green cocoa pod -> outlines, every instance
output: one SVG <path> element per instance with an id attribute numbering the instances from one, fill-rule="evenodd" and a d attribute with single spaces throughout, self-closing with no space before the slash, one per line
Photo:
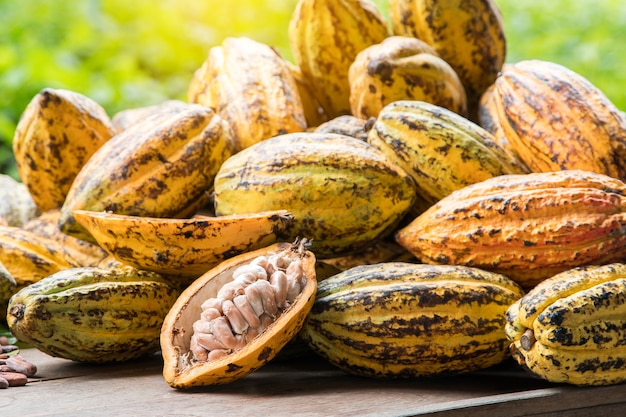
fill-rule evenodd
<path id="1" fill-rule="evenodd" d="M 83 362 L 103 363 L 125 361 L 158 352 L 160 331 L 164 318 L 179 294 L 178 290 L 158 274 L 131 268 L 105 269 L 93 267 L 82 267 L 62 270 L 22 289 L 12 296 L 8 303 L 7 322 L 10 330 L 19 341 L 29 344 L 52 356 Z"/>

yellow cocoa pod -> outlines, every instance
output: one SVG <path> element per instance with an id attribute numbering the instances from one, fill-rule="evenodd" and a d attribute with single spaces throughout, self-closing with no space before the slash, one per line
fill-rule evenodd
<path id="1" fill-rule="evenodd" d="M 513 149 L 533 172 L 546 172 L 569 169 L 579 169 L 607 175 L 624 180 L 626 176 L 626 118 L 602 92 L 584 77 L 559 64 L 538 60 L 526 60 L 507 65 L 495 82 L 494 100 L 497 111 L 497 120 Z"/>
<path id="2" fill-rule="evenodd" d="M 61 207 L 77 174 L 94 152 L 98 149 L 116 133 L 115 129 L 108 115 L 98 103 L 79 93 L 67 90 L 47 88 L 36 95 L 27 106 L 18 123 L 13 140 L 13 149 L 20 178 L 27 188 L 41 212 L 51 209 Z"/>
<path id="3" fill-rule="evenodd" d="M 305 249 L 302 241 L 292 244 L 282 243 L 239 255 L 221 263 L 201 276 L 182 292 L 165 318 L 161 332 L 160 344 L 164 361 L 163 376 L 169 385 L 176 388 L 187 388 L 228 383 L 244 377 L 273 359 L 280 350 L 297 335 L 314 301 L 317 287 L 315 254 Z"/>
<path id="4" fill-rule="evenodd" d="M 60 229 L 58 225 L 60 214 L 60 209 L 51 209 L 32 219 L 22 226 L 23 229 L 34 233 L 45 238 L 51 239 L 61 244 L 65 250 L 76 263 L 81 266 L 95 266 L 107 256 L 107 252 L 98 245 L 77 238 L 64 233 Z"/>
<path id="5" fill-rule="evenodd" d="M 238 38 L 226 38 L 221 45 L 211 48 L 207 58 L 200 69 L 196 71 L 188 89 L 189 101 L 213 108 L 223 118 L 230 124 L 237 151 L 242 150 L 265 139 L 281 134 L 302 131 L 307 127 L 305 115 L 297 84 L 289 67 L 276 50 L 267 45 L 245 37 Z"/>
<path id="6" fill-rule="evenodd" d="M 297 86 L 301 101 L 308 129 L 314 128 L 327 121 L 328 119 L 316 95 L 314 85 L 302 73 L 301 69 L 296 65 L 290 62 L 286 61 L 286 64 L 292 75 Z"/>
<path id="7" fill-rule="evenodd" d="M 113 115 L 111 120 L 115 128 L 118 133 L 136 124 L 143 122 L 145 118 L 153 115 L 154 114 L 165 114 L 172 113 L 183 110 L 186 107 L 187 103 L 179 100 L 167 100 L 163 102 L 155 105 L 125 109 L 118 112 Z"/>
<path id="8" fill-rule="evenodd" d="M 8 226 L 0 226 L 0 260 L 12 276 L 16 282 L 18 290 L 61 270 L 80 266 L 77 262 L 60 242 L 41 236 L 31 231 L 16 227 Z"/>
<path id="9" fill-rule="evenodd" d="M 116 135 L 97 151 L 81 170 L 74 182 L 61 209 L 59 226 L 63 232 L 89 242 L 95 242 L 85 228 L 77 223 L 73 215 L 73 210 L 110 211 L 119 214 L 153 217 L 189 217 L 209 200 L 207 192 L 211 188 L 214 177 L 222 162 L 234 152 L 229 125 L 210 108 L 195 104 L 187 104 L 186 109 L 166 114 L 156 114 Z"/>
<path id="10" fill-rule="evenodd" d="M 160 331 L 164 318 L 180 292 L 161 276 L 155 273 L 125 268 L 115 269 L 103 269 L 92 267 L 80 267 L 60 271 L 20 290 L 10 299 L 7 311 L 7 325 L 16 338 L 52 356 L 80 362 L 102 363 L 127 361 L 158 352 Z"/>
<path id="11" fill-rule="evenodd" d="M 311 249 L 320 258 L 340 255 L 358 251 L 380 238 L 388 236 L 415 202 L 415 184 L 411 177 L 381 151 L 361 140 L 352 137 L 331 133 L 302 132 L 277 136 L 259 143 L 228 158 L 221 167 L 215 179 L 214 188 L 215 211 L 218 216 L 260 212 L 287 209 L 295 218 L 286 232 L 290 240 L 300 237 L 312 240 Z"/>
<path id="12" fill-rule="evenodd" d="M 351 113 L 350 100 L 350 88 L 348 76 L 349 68 L 359 52 L 369 46 L 379 43 L 391 34 L 387 23 L 380 12 L 370 0 L 299 0 L 291 18 L 289 29 L 289 41 L 294 58 L 302 73 L 315 87 L 316 95 L 329 119 L 342 115 Z"/>
<path id="13" fill-rule="evenodd" d="M 433 47 L 416 38 L 401 36 L 391 36 L 379 43 L 366 48 L 359 53 L 349 70 L 351 114 L 361 118 L 376 117 L 385 105 L 398 100 L 420 100 L 444 107 L 463 116 L 467 116 L 467 103 L 465 90 L 458 76 L 452 67 L 440 57 Z"/>
<path id="14" fill-rule="evenodd" d="M 141 269 L 159 273 L 184 284 L 188 284 L 196 278 L 222 261 L 235 255 L 264 247 L 276 242 L 292 220 L 291 216 L 284 210 L 271 212 L 252 213 L 230 216 L 195 216 L 189 219 L 157 218 L 78 210 L 73 212 L 77 221 L 86 228 L 98 243 L 111 255 L 124 264 Z"/>
<path id="15" fill-rule="evenodd" d="M 582 386 L 596 386 L 620 383 L 626 381 L 626 347 L 623 342 L 626 337 L 623 321 L 626 310 L 626 266 L 623 262 L 574 268 L 555 275 L 540 283 L 509 308 L 507 312 L 507 336 L 511 342 L 511 350 L 516 361 L 527 370 L 539 377 L 554 383 L 565 383 Z"/>
<path id="16" fill-rule="evenodd" d="M 351 268 L 319 282 L 314 304 L 308 315 L 300 334 L 311 349 L 345 372 L 361 376 L 379 378 L 406 378 L 467 373 L 492 366 L 502 362 L 510 356 L 505 330 L 507 308 L 524 294 L 521 288 L 505 276 L 465 266 L 416 264 L 400 262 L 384 262 L 376 264 L 359 266 Z"/>
<path id="17" fill-rule="evenodd" d="M 0 174 L 0 219 L 5 220 L 5 225 L 16 226 L 21 226 L 39 214 L 39 210 L 28 189 L 23 183 L 16 180 L 10 176 L 5 174 Z"/>
<path id="18" fill-rule="evenodd" d="M 381 150 L 391 160 L 399 164 L 415 181 L 418 187 L 418 194 L 428 207 L 454 191 L 464 187 L 499 175 L 524 173 L 525 169 L 519 162 L 496 143 L 492 135 L 476 124 L 458 114 L 439 106 L 421 101 L 402 100 L 394 102 L 383 108 L 368 135 L 367 142 Z"/>
<path id="19" fill-rule="evenodd" d="M 467 96 L 469 115 L 472 120 L 476 120 L 477 105 L 481 95 L 495 80 L 504 63 L 506 56 L 506 40 L 502 16 L 495 0 L 391 0 L 389 4 L 390 18 L 394 34 L 399 35 L 416 37 L 433 46 L 440 56 L 455 70 L 462 82 Z"/>

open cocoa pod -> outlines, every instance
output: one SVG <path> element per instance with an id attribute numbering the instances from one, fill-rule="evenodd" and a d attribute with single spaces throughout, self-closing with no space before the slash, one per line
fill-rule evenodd
<path id="1" fill-rule="evenodd" d="M 315 255 L 305 248 L 306 240 L 300 240 L 293 243 L 280 243 L 233 257 L 203 274 L 182 292 L 164 320 L 160 341 L 164 362 L 163 375 L 167 383 L 174 388 L 187 388 L 228 383 L 246 376 L 271 360 L 300 330 L 314 302 L 317 286 L 315 267 Z"/>

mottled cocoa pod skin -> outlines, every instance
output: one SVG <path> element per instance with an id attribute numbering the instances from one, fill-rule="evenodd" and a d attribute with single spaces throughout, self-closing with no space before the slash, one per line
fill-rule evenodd
<path id="1" fill-rule="evenodd" d="M 351 114 L 350 99 L 350 89 L 348 77 L 349 68 L 359 52 L 369 46 L 379 43 L 391 34 L 387 23 L 380 12 L 370 0 L 300 0 L 293 12 L 289 28 L 289 40 L 294 59 L 305 77 L 315 86 L 317 97 L 326 115 L 330 119 L 346 114 Z"/>
<path id="2" fill-rule="evenodd" d="M 555 383 L 565 383 L 581 386 L 594 386 L 618 384 L 626 381 L 626 363 L 623 359 L 625 354 L 623 318 L 626 310 L 626 287 L 625 282 L 626 264 L 617 262 L 599 265 L 589 265 L 570 269 L 555 275 L 540 283 L 509 307 L 505 331 L 509 340 L 513 358 L 527 371 L 542 379 Z"/>
<path id="3" fill-rule="evenodd" d="M 188 101 L 212 108 L 229 123 L 236 151 L 244 149 L 265 139 L 281 134 L 304 131 L 307 127 L 307 121 L 300 93 L 307 86 L 297 83 L 292 69 L 276 50 L 270 46 L 246 37 L 227 37 L 220 45 L 212 47 L 202 67 L 196 71 L 188 89 Z M 309 115 L 312 119 L 314 109 L 309 109 Z"/>
<path id="4" fill-rule="evenodd" d="M 35 95 L 24 111 L 16 128 L 12 144 L 20 178 L 26 186 L 38 208 L 43 211 L 61 207 L 74 179 L 92 154 L 111 138 L 117 132 L 105 110 L 93 100 L 77 92 L 60 89 L 46 88 Z"/>
<path id="5" fill-rule="evenodd" d="M 12 334 L 19 340 L 51 356 L 81 362 L 101 363 L 126 361 L 152 354 L 158 350 L 160 328 L 164 317 L 180 291 L 159 274 L 127 268 L 111 269 L 100 269 L 93 267 L 81 267 L 62 270 L 20 290 L 9 301 L 7 316 L 7 325 Z M 34 370 L 22 361 L 16 361 L 15 365 L 28 374 Z"/>
<path id="6" fill-rule="evenodd" d="M 464 373 L 500 362 L 508 357 L 508 343 L 502 330 L 505 320 L 505 312 L 509 305 L 524 294 L 522 289 L 507 277 L 475 268 L 459 266 L 416 264 L 401 262 L 382 262 L 350 268 L 320 282 L 313 307 L 300 334 L 309 347 L 339 368 L 354 375 L 391 379 Z"/>
<path id="7" fill-rule="evenodd" d="M 350 101 L 352 114 L 363 119 L 377 116 L 384 106 L 397 100 L 422 100 L 446 108 L 465 117 L 467 116 L 467 101 L 465 89 L 459 77 L 452 67 L 438 55 L 434 48 L 419 39 L 403 36 L 390 36 L 381 42 L 366 48 L 357 55 L 349 70 L 350 92 Z"/>
<path id="8" fill-rule="evenodd" d="M 494 84 L 493 101 L 485 110 L 493 108 L 489 113 L 495 114 L 496 129 L 501 130 L 512 149 L 533 172 L 545 172 L 569 169 L 586 170 L 626 180 L 626 118 L 600 90 L 582 76 L 561 65 L 541 60 L 527 60 L 506 65 Z"/>
<path id="9" fill-rule="evenodd" d="M 461 79 L 467 95 L 469 119 L 476 121 L 478 102 L 482 94 L 496 79 L 505 61 L 507 49 L 507 44 L 502 15 L 495 0 L 390 0 L 389 7 L 391 24 L 395 35 L 414 36 L 433 46 L 441 58 L 448 62 Z"/>
<path id="10" fill-rule="evenodd" d="M 396 241 L 425 263 L 467 265 L 501 273 L 516 281 L 524 288 L 531 288 L 548 277 L 576 266 L 613 262 L 626 257 L 626 235 L 622 232 L 626 226 L 626 185 L 621 181 L 604 175 L 577 170 L 567 170 L 558 172 L 500 176 L 466 187 L 447 196 L 416 218 L 407 226 L 395 233 Z"/>
<path id="11" fill-rule="evenodd" d="M 389 104 L 383 108 L 368 134 L 367 142 L 385 153 L 388 158 L 397 163 L 413 178 L 417 186 L 419 199 L 418 204 L 420 210 L 433 204 L 450 193 L 471 184 L 499 175 L 526 173 L 525 169 L 510 152 L 500 146 L 491 134 L 466 118 L 445 108 L 424 101 L 408 100 L 400 100 Z"/>
<path id="12" fill-rule="evenodd" d="M 287 206 L 295 219 L 287 231 L 288 240 L 293 240 L 299 236 L 306 236 L 312 240 L 311 249 L 319 257 L 339 256 L 359 251 L 376 240 L 388 236 L 414 203 L 416 194 L 414 181 L 406 172 L 379 150 L 359 139 L 335 133 L 301 132 L 277 136 L 259 143 L 238 153 L 223 163 L 214 183 L 216 214 L 221 215 L 261 212 Z"/>
<path id="13" fill-rule="evenodd" d="M 197 104 L 187 104 L 184 109 L 176 112 L 157 113 L 115 135 L 95 152 L 76 177 L 61 208 L 58 224 L 62 232 L 95 244 L 93 238 L 82 225 L 78 224 L 73 216 L 73 210 L 111 211 L 115 213 L 141 216 L 182 218 L 191 216 L 208 202 L 210 189 L 214 176 L 222 162 L 234 152 L 231 129 L 228 123 L 210 108 Z"/>

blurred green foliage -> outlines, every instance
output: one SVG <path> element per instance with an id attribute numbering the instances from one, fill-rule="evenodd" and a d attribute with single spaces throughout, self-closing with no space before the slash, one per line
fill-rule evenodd
<path id="1" fill-rule="evenodd" d="M 0 172 L 17 176 L 10 145 L 19 116 L 33 96 L 46 87 L 71 89 L 94 99 L 112 115 L 121 109 L 154 104 L 172 98 L 185 99 L 187 86 L 193 73 L 202 63 L 210 47 L 217 45 L 227 36 L 247 36 L 275 47 L 288 59 L 292 58 L 287 37 L 288 23 L 297 0 L 205 0 L 201 2 L 188 0 L 70 0 L 58 1 L 36 0 L 0 0 Z M 620 0 L 577 0 L 527 1 L 497 0 L 504 18 L 508 49 L 507 62 L 525 59 L 544 59 L 562 64 L 586 77 L 600 88 L 622 109 L 626 109 L 626 48 L 620 40 L 626 38 L 626 9 Z M 374 0 L 384 14 L 388 15 L 387 0 Z"/>

